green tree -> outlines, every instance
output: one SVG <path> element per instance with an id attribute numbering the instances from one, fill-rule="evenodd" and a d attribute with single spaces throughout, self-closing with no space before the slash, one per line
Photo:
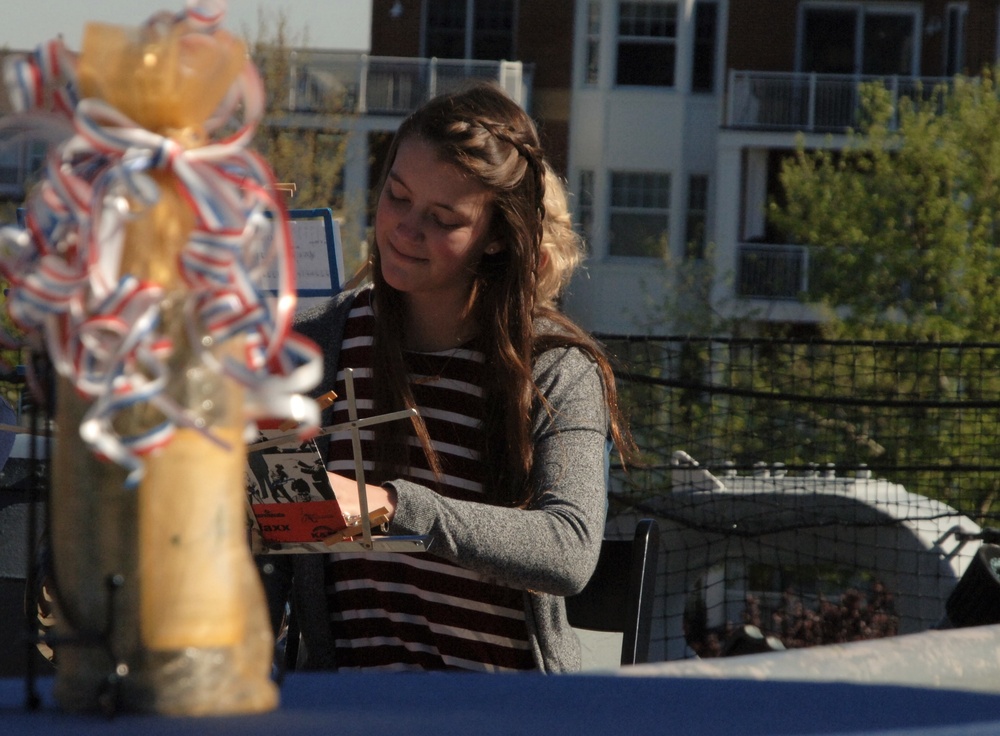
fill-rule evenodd
<path id="1" fill-rule="evenodd" d="M 860 126 L 849 134 L 842 150 L 807 151 L 801 140 L 796 155 L 786 161 L 780 174 L 786 203 L 769 203 L 771 221 L 795 240 L 810 245 L 812 260 L 808 298 L 831 309 L 826 332 L 854 337 L 965 340 L 993 339 L 1000 328 L 1000 264 L 998 205 L 1000 198 L 1000 101 L 993 71 L 976 78 L 956 77 L 952 82 L 894 102 L 890 91 L 877 82 L 860 86 Z"/>
<path id="2" fill-rule="evenodd" d="M 266 16 L 262 9 L 259 13 L 259 34 L 249 45 L 265 86 L 267 100 L 265 116 L 252 145 L 270 164 L 279 183 L 294 185 L 294 195 L 286 202 L 290 208 L 331 208 L 337 218 L 348 219 L 362 216 L 356 201 L 343 195 L 342 180 L 349 134 L 346 130 L 343 87 L 335 84 L 324 87 L 322 81 L 334 79 L 332 75 L 324 74 L 319 64 L 310 62 L 310 53 L 302 48 L 307 33 L 293 33 L 284 10 Z M 349 274 L 360 264 L 364 256 L 359 248 L 344 253 L 345 267 Z M 303 99 L 298 88 L 302 81 L 315 83 L 302 85 L 309 90 L 308 99 Z M 299 109 L 290 109 L 291 98 L 298 99 Z"/>
<path id="3" fill-rule="evenodd" d="M 1000 360 L 994 342 L 1000 328 L 1000 265 L 998 205 L 1000 201 L 1000 93 L 995 69 L 975 78 L 962 77 L 894 103 L 891 92 L 878 83 L 860 87 L 860 123 L 841 150 L 807 151 L 802 143 L 781 169 L 785 203 L 769 203 L 771 222 L 811 250 L 810 289 L 806 297 L 829 310 L 822 329 L 830 337 L 858 340 L 851 348 L 856 372 L 851 392 L 883 401 L 883 409 L 857 405 L 847 413 L 846 425 L 865 434 L 878 448 L 867 461 L 887 467 L 916 466 L 932 469 L 900 481 L 974 512 L 988 513 L 996 503 L 1000 490 L 992 472 L 974 477 L 956 491 L 934 468 L 992 466 L 1000 417 Z M 898 349 L 888 340 L 912 342 L 908 349 Z"/>

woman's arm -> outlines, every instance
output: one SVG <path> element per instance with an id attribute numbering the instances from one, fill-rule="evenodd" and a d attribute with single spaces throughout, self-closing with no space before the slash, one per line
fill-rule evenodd
<path id="1" fill-rule="evenodd" d="M 429 551 L 511 586 L 564 596 L 578 592 L 586 584 L 596 563 L 604 530 L 606 499 L 604 465 L 608 419 L 598 368 L 580 351 L 573 349 L 549 350 L 536 361 L 535 379 L 550 405 L 536 409 L 534 432 L 535 459 L 531 480 L 536 495 L 529 509 L 514 509 L 446 498 L 424 486 L 399 479 L 385 485 L 397 494 L 389 534 L 418 534 L 432 537 Z"/>

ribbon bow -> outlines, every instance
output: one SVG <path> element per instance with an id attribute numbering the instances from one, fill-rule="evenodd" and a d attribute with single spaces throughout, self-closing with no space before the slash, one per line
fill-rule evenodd
<path id="1" fill-rule="evenodd" d="M 74 68 L 61 42 L 51 42 L 32 55 L 8 61 L 6 79 L 14 81 L 12 102 L 21 113 L 48 105 L 57 113 L 71 113 L 74 134 L 48 156 L 42 182 L 27 204 L 25 228 L 0 229 L 0 269 L 11 283 L 7 308 L 18 326 L 29 332 L 41 332 L 56 369 L 93 402 L 81 423 L 80 436 L 96 451 L 129 469 L 127 484 L 134 486 L 142 477 L 141 456 L 170 441 L 177 426 L 195 427 L 210 437 L 212 432 L 167 394 L 167 359 L 175 346 L 160 329 L 165 287 L 121 272 L 125 226 L 136 210 L 153 205 L 161 194 L 149 171 L 171 171 L 195 217 L 195 226 L 180 255 L 179 273 L 187 289 L 184 310 L 188 341 L 203 364 L 247 387 L 247 417 L 290 418 L 304 428 L 319 423 L 318 408 L 300 394 L 318 383 L 323 368 L 317 346 L 290 330 L 295 304 L 295 280 L 290 233 L 282 204 L 274 198 L 275 182 L 267 164 L 247 147 L 263 114 L 264 84 L 249 61 L 219 110 L 205 126 L 209 136 L 222 129 L 242 106 L 243 118 L 232 135 L 189 150 L 168 137 L 148 130 L 100 99 L 75 100 Z M 113 417 L 137 402 L 150 402 L 165 416 L 161 424 L 138 435 L 122 436 L 114 429 Z M 220 21 L 224 2 L 188 2 L 187 9 L 170 22 L 186 22 L 193 33 L 212 33 Z M 242 334 L 245 347 L 240 358 L 218 358 L 210 347 Z M 278 270 L 278 295 L 268 295 L 259 287 L 264 271 Z M 54 85 L 57 91 L 47 98 L 44 91 Z M 148 23 L 164 22 L 163 16 L 154 16 Z"/>

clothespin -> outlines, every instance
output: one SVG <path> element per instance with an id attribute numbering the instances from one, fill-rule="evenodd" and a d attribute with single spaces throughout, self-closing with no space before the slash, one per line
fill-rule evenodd
<path id="1" fill-rule="evenodd" d="M 359 516 L 357 521 L 338 531 L 323 540 L 326 545 L 329 546 L 353 537 L 357 536 L 362 533 L 363 527 Z M 388 509 L 383 506 L 369 513 L 371 526 L 377 526 L 388 523 Z"/>

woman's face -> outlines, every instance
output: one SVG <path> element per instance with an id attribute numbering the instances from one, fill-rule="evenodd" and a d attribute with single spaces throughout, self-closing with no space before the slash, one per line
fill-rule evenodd
<path id="1" fill-rule="evenodd" d="M 435 147 L 421 138 L 412 136 L 401 142 L 378 203 L 375 224 L 375 232 L 383 277 L 390 286 L 414 298 L 432 297 L 439 301 L 459 305 L 467 299 L 475 270 L 483 253 L 491 244 L 488 237 L 493 208 L 493 195 L 483 185 L 454 166 L 441 160 Z M 500 247 L 498 242 L 490 250 Z"/>

